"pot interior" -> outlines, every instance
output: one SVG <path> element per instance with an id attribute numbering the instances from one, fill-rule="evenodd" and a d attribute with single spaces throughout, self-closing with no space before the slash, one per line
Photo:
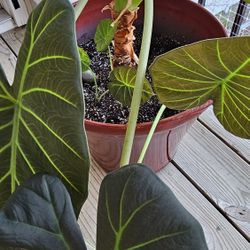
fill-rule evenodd
<path id="1" fill-rule="evenodd" d="M 224 28 L 214 16 L 201 6 L 189 0 L 175 1 L 177 0 L 169 0 L 165 1 L 159 0 L 154 0 L 154 33 L 159 33 L 168 34 L 180 42 L 185 41 L 189 43 L 204 39 L 227 36 Z M 87 40 L 92 38 L 94 36 L 96 27 L 101 19 L 109 18 L 109 11 L 102 12 L 103 7 L 111 1 L 101 0 L 89 0 L 83 12 L 77 21 L 76 25 L 78 38 L 83 37 Z M 136 23 L 142 23 L 143 19 L 143 6 L 140 6 L 139 17 Z"/>

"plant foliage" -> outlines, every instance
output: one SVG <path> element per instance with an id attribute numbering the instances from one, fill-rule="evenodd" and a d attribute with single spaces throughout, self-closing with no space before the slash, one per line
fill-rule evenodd
<path id="1" fill-rule="evenodd" d="M 126 8 L 129 2 L 131 2 L 131 4 L 130 4 L 128 9 L 131 11 L 132 11 L 138 8 L 139 5 L 141 4 L 142 0 L 126 0 L 128 1 L 120 0 L 114 0 L 115 7 L 115 11 L 120 12 Z"/>
<path id="2" fill-rule="evenodd" d="M 98 24 L 95 35 L 94 40 L 96 44 L 96 48 L 98 52 L 106 51 L 108 48 L 114 37 L 116 30 L 117 26 L 111 26 L 112 22 L 112 20 L 110 19 L 104 19 Z"/>
<path id="3" fill-rule="evenodd" d="M 87 52 L 86 52 L 81 48 L 79 47 L 78 49 L 80 57 L 81 65 L 82 72 L 84 72 L 90 69 L 91 60 L 88 55 Z"/>
<path id="4" fill-rule="evenodd" d="M 245 138 L 250 138 L 250 77 L 249 73 L 250 69 L 250 37 L 235 37 L 233 38 L 221 38 L 208 40 L 185 46 L 171 51 L 157 58 L 150 68 L 156 93 L 160 101 L 167 106 L 173 109 L 183 110 L 197 106 L 203 103 L 208 99 L 212 99 L 214 103 L 214 113 L 218 119 L 227 130 L 236 135 Z"/>
<path id="5" fill-rule="evenodd" d="M 52 250 L 58 249 L 63 250 L 84 250 L 86 247 L 79 227 L 77 223 L 76 219 L 69 195 L 65 187 L 57 177 L 45 175 L 37 174 L 29 180 L 21 185 L 10 198 L 0 212 L 0 247 L 20 247 L 30 249 L 43 250 L 41 249 Z"/>
<path id="6" fill-rule="evenodd" d="M 98 211 L 97 250 L 124 249 L 130 250 L 143 249 L 157 250 L 162 249 L 166 250 L 179 249 L 177 250 L 185 249 L 200 250 L 207 249 L 202 229 L 200 225 L 184 208 L 178 201 L 168 187 L 148 168 L 142 165 L 138 165 L 134 164 L 120 169 L 106 176 L 101 186 L 99 200 Z"/>
<path id="7" fill-rule="evenodd" d="M 17 61 L 14 83 L 10 86 L 1 68 L 0 71 L 0 190 L 0 208 L 4 205 L 10 194 L 14 192 L 18 185 L 34 174 L 40 172 L 54 173 L 60 177 L 70 192 L 76 214 L 78 214 L 87 194 L 89 159 L 86 139 L 83 126 L 84 106 L 81 84 L 81 72 L 79 56 L 75 38 L 75 18 L 73 8 L 68 0 L 43 0 L 30 17 L 26 29 L 26 34 Z"/>
<path id="8" fill-rule="evenodd" d="M 124 105 L 130 107 L 134 90 L 135 86 L 136 73 L 136 69 L 124 66 L 120 66 L 122 67 L 115 67 L 110 76 L 109 90 L 113 97 Z M 153 94 L 150 84 L 146 78 L 144 78 L 144 85 L 142 93 L 141 104 L 145 103 Z"/>

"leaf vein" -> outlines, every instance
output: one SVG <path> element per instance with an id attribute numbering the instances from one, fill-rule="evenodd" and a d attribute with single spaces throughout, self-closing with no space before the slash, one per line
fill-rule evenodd
<path id="1" fill-rule="evenodd" d="M 23 92 L 22 95 L 23 96 L 33 93 L 38 92 L 42 92 L 52 95 L 65 102 L 76 108 L 77 108 L 77 105 L 66 99 L 66 98 L 51 90 L 43 88 L 33 88 Z"/>
<path id="2" fill-rule="evenodd" d="M 45 149 L 41 144 L 34 134 L 33 133 L 27 124 L 21 116 L 20 119 L 20 120 L 26 129 L 37 145 L 42 152 L 48 160 L 53 168 L 57 171 L 68 184 L 76 191 L 80 193 L 80 191 L 76 188 L 74 184 L 71 183 L 68 179 L 63 173 L 60 169 L 53 161 Z"/>
<path id="3" fill-rule="evenodd" d="M 83 160 L 82 158 L 70 145 L 62 138 L 47 124 L 37 115 L 31 110 L 23 105 L 22 104 L 22 109 L 30 114 L 46 128 L 61 142 L 62 142 L 64 146 L 65 146 L 74 154 L 79 158 Z"/>

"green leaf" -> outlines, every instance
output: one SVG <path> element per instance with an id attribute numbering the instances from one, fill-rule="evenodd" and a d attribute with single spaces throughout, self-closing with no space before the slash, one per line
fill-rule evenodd
<path id="1" fill-rule="evenodd" d="M 110 92 L 113 96 L 114 98 L 120 102 L 125 106 L 129 106 L 130 107 L 135 86 L 136 74 L 136 69 L 130 67 L 122 66 L 121 67 L 117 67 L 111 72 L 110 81 L 111 81 L 108 86 Z M 141 102 L 144 103 L 153 95 L 152 89 L 150 84 L 146 78 L 144 78 L 144 87 L 142 93 L 142 98 Z"/>
<path id="2" fill-rule="evenodd" d="M 10 198 L 4 207 L 0 212 L 0 246 L 9 247 L 19 247 L 40 250 L 44 249 L 51 250 L 59 249 L 62 250 L 67 250 L 71 249 L 78 250 L 86 249 L 86 247 L 79 227 L 76 220 L 70 197 L 65 187 L 57 177 L 37 174 L 20 186 Z"/>
<path id="3" fill-rule="evenodd" d="M 172 109 L 179 109 L 181 110 L 191 108 L 199 105 L 211 98 L 214 102 L 214 113 L 218 119 L 227 130 L 236 135 L 245 138 L 250 138 L 250 43 L 250 37 L 235 37 L 233 38 L 227 38 L 213 39 L 196 43 L 179 48 L 169 52 L 157 58 L 150 68 L 156 93 L 161 102 Z"/>
<path id="4" fill-rule="evenodd" d="M 107 50 L 114 37 L 116 30 L 117 26 L 111 26 L 112 22 L 112 20 L 110 19 L 104 19 L 98 24 L 95 35 L 94 40 L 96 44 L 97 51 L 99 51 L 99 52 Z"/>
<path id="5" fill-rule="evenodd" d="M 204 236 L 203 231 L 200 225 L 187 211 L 179 202 L 175 197 L 172 192 L 150 169 L 142 165 L 136 164 L 132 164 L 107 175 L 101 185 L 98 208 L 97 225 L 97 249 L 105 250 L 116 249 L 126 249 L 130 250 L 141 249 L 159 250 L 160 249 L 168 250 L 179 249 L 177 250 L 185 249 L 200 250 L 207 249 Z"/>
<path id="6" fill-rule="evenodd" d="M 138 8 L 140 4 L 141 4 L 143 0 L 133 0 L 131 6 L 129 8 L 130 11 L 132 11 Z"/>
<path id="7" fill-rule="evenodd" d="M 250 0 L 245 0 L 243 1 L 249 4 L 250 2 Z"/>
<path id="8" fill-rule="evenodd" d="M 126 5 L 127 7 L 128 0 L 115 0 L 114 3 L 114 8 L 116 12 L 121 12 L 124 8 L 125 10 Z"/>
<path id="9" fill-rule="evenodd" d="M 115 0 L 114 3 L 115 1 L 115 6 L 114 8 L 116 12 L 120 12 L 125 9 L 128 3 L 128 1 L 124 0 Z M 132 0 L 132 2 L 129 8 L 130 11 L 132 11 L 138 8 L 139 5 L 141 4 L 142 0 Z"/>
<path id="10" fill-rule="evenodd" d="M 25 38 L 18 57 L 14 82 L 11 88 L 0 69 L 0 188 L 0 208 L 4 205 L 10 194 L 14 192 L 18 185 L 35 173 L 44 172 L 56 174 L 63 181 L 70 193 L 75 210 L 77 215 L 87 195 L 89 160 L 86 138 L 83 126 L 84 112 L 84 106 L 81 83 L 81 73 L 79 56 L 75 38 L 75 17 L 73 9 L 68 0 L 44 0 L 31 15 L 27 25 Z"/>
<path id="11" fill-rule="evenodd" d="M 90 69 L 91 60 L 90 59 L 87 53 L 88 52 L 85 52 L 82 48 L 78 47 L 79 54 L 80 56 L 81 66 L 82 68 L 82 72 L 84 72 Z"/>

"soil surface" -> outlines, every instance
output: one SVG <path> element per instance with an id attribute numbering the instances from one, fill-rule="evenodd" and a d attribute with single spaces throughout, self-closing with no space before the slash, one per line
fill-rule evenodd
<path id="1" fill-rule="evenodd" d="M 90 120 L 107 123 L 120 124 L 126 124 L 128 120 L 129 108 L 122 106 L 119 102 L 115 100 L 109 92 L 104 95 L 100 101 L 97 101 L 95 95 L 95 85 L 92 83 L 83 82 L 84 95 L 85 99 L 85 117 Z M 110 60 L 108 52 L 97 52 L 95 48 L 95 44 L 93 40 L 85 42 L 80 42 L 84 39 L 79 39 L 78 43 L 88 54 L 92 62 L 91 64 L 91 68 L 97 77 L 97 83 L 101 92 L 102 93 L 106 92 L 108 88 L 107 87 L 109 83 L 110 65 Z M 150 52 L 149 65 L 153 62 L 154 58 L 159 55 L 171 50 L 182 45 L 179 42 L 166 36 L 158 35 L 153 35 Z M 161 105 L 156 96 L 153 96 L 144 104 L 140 108 L 138 119 L 138 123 L 153 121 Z M 139 55 L 141 36 L 141 30 L 137 31 L 135 33 L 136 38 L 134 46 L 136 54 Z M 178 111 L 166 109 L 162 117 L 165 118 L 171 116 L 179 112 Z M 150 82 L 151 81 L 150 76 L 146 75 Z"/>

